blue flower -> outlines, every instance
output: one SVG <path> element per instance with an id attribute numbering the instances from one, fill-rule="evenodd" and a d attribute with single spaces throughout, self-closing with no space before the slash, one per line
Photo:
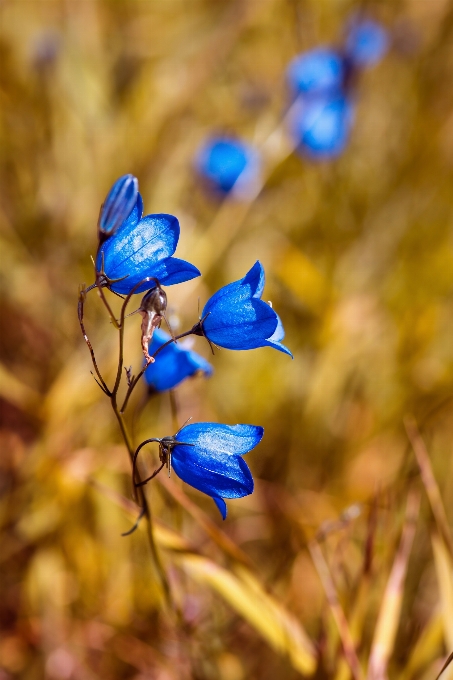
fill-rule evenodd
<path id="1" fill-rule="evenodd" d="M 132 174 L 126 174 L 119 178 L 112 186 L 101 208 L 98 224 L 100 233 L 106 237 L 112 236 L 126 219 L 128 218 L 137 202 L 138 194 L 138 180 Z"/>
<path id="2" fill-rule="evenodd" d="M 290 125 L 292 134 L 301 153 L 313 159 L 329 159 L 337 156 L 343 152 L 347 144 L 354 119 L 354 106 L 350 98 L 340 94 L 336 96 L 320 96 L 312 97 L 307 100 L 301 99 L 294 105 Z"/>
<path id="3" fill-rule="evenodd" d="M 139 282 L 148 277 L 155 277 L 161 285 L 171 285 L 192 279 L 200 275 L 199 270 L 191 264 L 183 260 L 171 257 L 175 251 L 179 239 L 180 227 L 176 217 L 166 214 L 154 214 L 143 217 L 143 202 L 139 193 L 135 205 L 130 214 L 113 235 L 102 244 L 97 254 L 96 265 L 99 272 L 103 272 L 110 281 L 108 287 L 115 292 L 127 295 Z M 143 284 L 134 291 L 137 293 L 145 291 L 155 286 L 155 282 L 151 281 Z"/>
<path id="4" fill-rule="evenodd" d="M 345 44 L 345 49 L 346 57 L 357 67 L 364 67 L 374 65 L 380 61 L 387 51 L 389 46 L 389 40 L 387 31 L 382 25 L 371 19 L 361 19 L 355 15 L 350 22 L 347 32 Z"/>
<path id="5" fill-rule="evenodd" d="M 213 369 L 209 362 L 195 352 L 183 348 L 180 344 L 170 343 L 158 355 L 155 362 L 149 365 L 144 374 L 145 380 L 150 387 L 157 391 L 165 391 L 173 388 L 180 384 L 183 380 L 200 372 L 207 376 L 212 374 Z M 151 355 L 160 347 L 172 338 L 162 330 L 156 329 L 154 332 L 152 342 L 149 351 Z"/>
<path id="6" fill-rule="evenodd" d="M 271 306 L 260 299 L 263 291 L 265 280 L 264 269 L 258 260 L 245 277 L 222 288 L 209 299 L 202 312 L 202 319 L 193 332 L 199 335 L 204 335 L 211 342 L 221 347 L 236 350 L 247 350 L 265 346 L 269 346 L 292 356 L 291 352 L 280 342 L 285 335 L 279 318 Z"/>
<path id="7" fill-rule="evenodd" d="M 197 423 L 184 426 L 170 441 L 168 452 L 171 458 L 169 462 L 179 477 L 185 482 L 202 492 L 213 498 L 224 520 L 228 512 L 224 499 L 243 497 L 252 493 L 254 488 L 253 478 L 249 469 L 242 456 L 251 450 L 261 441 L 264 431 L 262 427 L 242 424 L 231 426 L 215 423 Z"/>
<path id="8" fill-rule="evenodd" d="M 328 47 L 318 47 L 299 55 L 292 60 L 287 70 L 287 79 L 294 96 L 336 93 L 340 92 L 345 81 L 346 73 L 346 67 L 343 56 L 336 50 Z"/>
<path id="9" fill-rule="evenodd" d="M 224 194 L 229 193 L 234 187 L 234 192 L 238 194 L 249 191 L 258 178 L 260 165 L 257 152 L 250 146 L 234 138 L 222 137 L 224 138 L 213 138 L 205 143 L 199 152 L 195 164 L 198 172 L 207 182 L 209 187 L 215 191 Z"/>

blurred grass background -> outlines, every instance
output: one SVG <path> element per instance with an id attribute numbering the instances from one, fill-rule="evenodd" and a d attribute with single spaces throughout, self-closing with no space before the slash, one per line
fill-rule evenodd
<path id="1" fill-rule="evenodd" d="M 453 374 L 453 87 L 453 3 L 442 0 L 367 3 L 365 7 L 392 30 L 393 48 L 380 65 L 361 74 L 357 118 L 349 148 L 338 161 L 312 164 L 292 153 L 281 123 L 288 101 L 284 72 L 292 56 L 319 43 L 338 43 L 345 20 L 358 2 L 302 0 L 3 0 L 0 5 L 0 242 L 2 254 L 0 312 L 0 679 L 169 679 L 322 678 L 435 678 L 453 645 L 453 576 L 450 526 L 453 519 L 452 412 Z M 217 288 L 240 277 L 260 258 L 268 274 L 265 293 L 283 320 L 294 361 L 269 349 L 238 353 L 221 351 L 212 359 L 216 372 L 210 381 L 195 379 L 178 388 L 178 418 L 265 425 L 264 442 L 247 457 L 257 483 L 254 495 L 229 503 L 229 519 L 223 524 L 211 500 L 173 479 L 158 479 L 148 491 L 156 521 L 156 535 L 183 621 L 165 609 L 148 554 L 144 527 L 127 539 L 119 536 L 135 520 L 128 459 L 109 405 L 90 375 L 90 359 L 76 320 L 77 284 L 91 281 L 99 206 L 112 182 L 126 171 L 138 176 L 146 212 L 174 213 L 182 223 L 178 255 L 201 267 L 203 279 L 167 289 L 171 310 L 182 331 L 197 320 L 197 297 L 202 305 Z M 219 202 L 207 196 L 193 172 L 193 158 L 201 142 L 214 130 L 236 134 L 263 149 L 266 183 L 259 196 L 247 203 Z M 114 376 L 116 337 L 95 295 L 86 306 L 87 327 L 105 376 Z M 168 394 L 150 401 L 133 423 L 135 441 L 174 433 Z M 139 318 L 133 317 L 127 329 L 127 363 L 140 365 Z M 209 357 L 209 348 L 198 338 L 195 347 Z"/>

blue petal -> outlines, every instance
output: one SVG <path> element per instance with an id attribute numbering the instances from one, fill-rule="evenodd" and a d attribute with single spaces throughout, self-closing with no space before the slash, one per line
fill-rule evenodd
<path id="1" fill-rule="evenodd" d="M 345 45 L 346 54 L 356 66 L 362 67 L 371 66 L 379 62 L 383 57 L 387 51 L 389 46 L 389 40 L 387 31 L 382 25 L 372 19 L 361 20 L 357 17 L 350 22 Z"/>
<path id="2" fill-rule="evenodd" d="M 251 494 L 254 487 L 252 475 L 247 465 L 242 457 L 225 453 L 218 453 L 214 456 L 198 446 L 186 446 L 182 445 L 175 446 L 172 452 L 172 466 L 178 476 L 188 484 L 212 497 L 236 498 Z"/>
<path id="3" fill-rule="evenodd" d="M 349 135 L 353 121 L 353 105 L 346 97 L 338 96 L 333 98 L 320 96 L 311 98 L 306 101 L 300 100 L 299 105 L 293 110 L 292 131 L 301 152 L 313 158 L 331 158 L 339 155 L 344 149 L 349 139 Z"/>
<path id="4" fill-rule="evenodd" d="M 127 294 L 141 281 L 146 278 L 154 278 L 158 280 L 161 285 L 172 285 L 190 280 L 200 275 L 200 273 L 198 269 L 186 261 L 170 257 L 152 264 L 144 263 L 129 274 L 127 278 L 110 285 L 110 288 L 114 291 L 121 294 Z M 135 293 L 141 293 L 155 286 L 155 281 L 149 281 L 144 283 L 135 290 Z"/>
<path id="5" fill-rule="evenodd" d="M 237 298 L 226 297 L 220 299 L 203 322 L 203 329 L 208 339 L 215 344 L 227 349 L 238 350 L 254 349 L 263 346 L 265 340 L 273 335 L 277 325 L 277 318 L 275 313 L 269 305 L 262 301 L 254 298 L 242 301 Z"/>
<path id="6" fill-rule="evenodd" d="M 241 424 L 231 426 L 219 423 L 201 422 L 203 423 L 193 423 L 185 426 L 176 434 L 176 439 L 185 443 L 192 444 L 197 448 L 204 451 L 205 455 L 214 457 L 218 454 L 226 454 L 239 456 L 244 455 L 255 447 L 261 440 L 265 430 L 260 426 Z"/>
<path id="7" fill-rule="evenodd" d="M 218 497 L 213 497 L 213 499 L 222 516 L 223 520 L 225 520 L 227 516 L 227 507 L 225 502 L 222 498 Z"/>
<path id="8" fill-rule="evenodd" d="M 102 206 L 99 221 L 99 231 L 108 236 L 112 236 L 130 215 L 137 201 L 138 193 L 138 180 L 130 173 L 119 178 L 112 186 Z"/>
<path id="9" fill-rule="evenodd" d="M 293 356 L 290 350 L 280 342 L 284 337 L 285 333 L 284 332 L 283 325 L 280 319 L 277 314 L 277 319 L 278 323 L 275 331 L 271 337 L 266 340 L 264 344 L 269 346 L 282 352 L 287 354 L 293 358 Z"/>
<path id="10" fill-rule="evenodd" d="M 327 93 L 341 90 L 345 76 L 345 67 L 343 58 L 336 50 L 323 47 L 319 47 L 297 56 L 290 64 L 287 71 L 287 76 L 290 87 L 296 95 L 301 94 L 314 94 Z"/>
<path id="11" fill-rule="evenodd" d="M 155 363 L 149 365 L 144 374 L 145 381 L 157 391 L 163 391 L 171 389 L 175 387 L 187 378 L 201 371 L 206 376 L 211 375 L 213 370 L 209 362 L 195 352 L 181 348 L 180 344 L 171 343 L 160 352 L 156 359 Z M 170 335 L 156 328 L 150 347 L 150 354 L 152 354 L 167 341 L 171 339 Z"/>

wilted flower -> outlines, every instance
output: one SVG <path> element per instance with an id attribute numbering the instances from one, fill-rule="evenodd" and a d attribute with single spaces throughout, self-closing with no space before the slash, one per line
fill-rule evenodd
<path id="1" fill-rule="evenodd" d="M 272 347 L 292 356 L 291 352 L 279 341 L 285 336 L 278 316 L 270 305 L 260 299 L 263 292 L 265 280 L 265 273 L 261 264 L 258 260 L 245 277 L 222 288 L 210 298 L 203 309 L 201 321 L 195 328 L 194 333 L 205 336 L 209 341 L 221 347 L 236 350 L 246 350 L 266 346 Z"/>
<path id="2" fill-rule="evenodd" d="M 252 493 L 254 488 L 253 478 L 249 469 L 242 456 L 251 450 L 261 441 L 264 431 L 262 427 L 242 424 L 231 426 L 215 423 L 195 423 L 184 426 L 176 435 L 158 440 L 154 439 L 144 441 L 137 450 L 135 458 L 142 447 L 148 442 L 157 441 L 160 447 L 160 458 L 162 465 L 160 469 L 166 465 L 170 471 L 172 466 L 178 476 L 186 483 L 213 498 L 224 520 L 227 514 L 226 499 L 243 497 Z"/>
<path id="3" fill-rule="evenodd" d="M 137 202 L 138 192 L 138 179 L 129 173 L 119 178 L 112 186 L 101 208 L 98 224 L 100 234 L 105 238 L 113 235 L 125 220 L 128 218 Z"/>
<path id="4" fill-rule="evenodd" d="M 165 348 L 160 351 L 155 363 L 149 365 L 145 372 L 144 376 L 145 380 L 151 389 L 158 391 L 165 391 L 174 388 L 187 378 L 195 375 L 199 373 L 209 376 L 212 374 L 213 369 L 209 362 L 197 353 L 185 348 L 180 344 L 170 343 Z M 156 329 L 149 350 L 151 355 L 158 349 L 167 342 L 171 340 L 171 336 L 161 330 Z"/>
<path id="5" fill-rule="evenodd" d="M 235 194 L 245 193 L 251 190 L 258 180 L 260 165 L 258 155 L 255 149 L 241 141 L 233 138 L 221 137 L 212 139 L 206 142 L 199 152 L 196 159 L 196 169 L 205 180 L 210 188 L 219 193 L 225 194 L 234 189 Z"/>
<path id="6" fill-rule="evenodd" d="M 354 119 L 354 107 L 350 99 L 340 94 L 334 97 L 330 96 L 317 96 L 305 100 L 301 98 L 294 106 L 292 113 L 290 125 L 292 134 L 297 143 L 298 148 L 303 154 L 315 159 L 331 158 L 340 154 L 347 144 Z"/>
<path id="7" fill-rule="evenodd" d="M 96 263 L 97 270 L 106 276 L 109 289 L 121 294 L 129 294 L 138 283 L 148 277 L 154 277 L 163 285 L 171 285 L 192 279 L 200 275 L 199 270 L 191 264 L 183 260 L 171 257 L 175 251 L 179 239 L 180 227 L 176 217 L 166 214 L 153 214 L 143 217 L 143 202 L 139 193 L 135 205 L 130 214 L 113 235 L 103 242 L 98 252 Z M 139 293 L 154 287 L 154 280 L 142 284 L 134 292 Z"/>

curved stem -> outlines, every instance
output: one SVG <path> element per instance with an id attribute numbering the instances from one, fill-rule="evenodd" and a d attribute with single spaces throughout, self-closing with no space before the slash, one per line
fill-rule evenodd
<path id="1" fill-rule="evenodd" d="M 94 369 L 98 377 L 101 389 L 109 396 L 111 395 L 110 391 L 102 376 L 98 367 L 93 348 L 91 342 L 88 337 L 85 328 L 83 319 L 84 313 L 85 291 L 80 290 L 79 294 L 78 307 L 78 315 L 79 323 L 83 337 L 89 349 Z"/>

